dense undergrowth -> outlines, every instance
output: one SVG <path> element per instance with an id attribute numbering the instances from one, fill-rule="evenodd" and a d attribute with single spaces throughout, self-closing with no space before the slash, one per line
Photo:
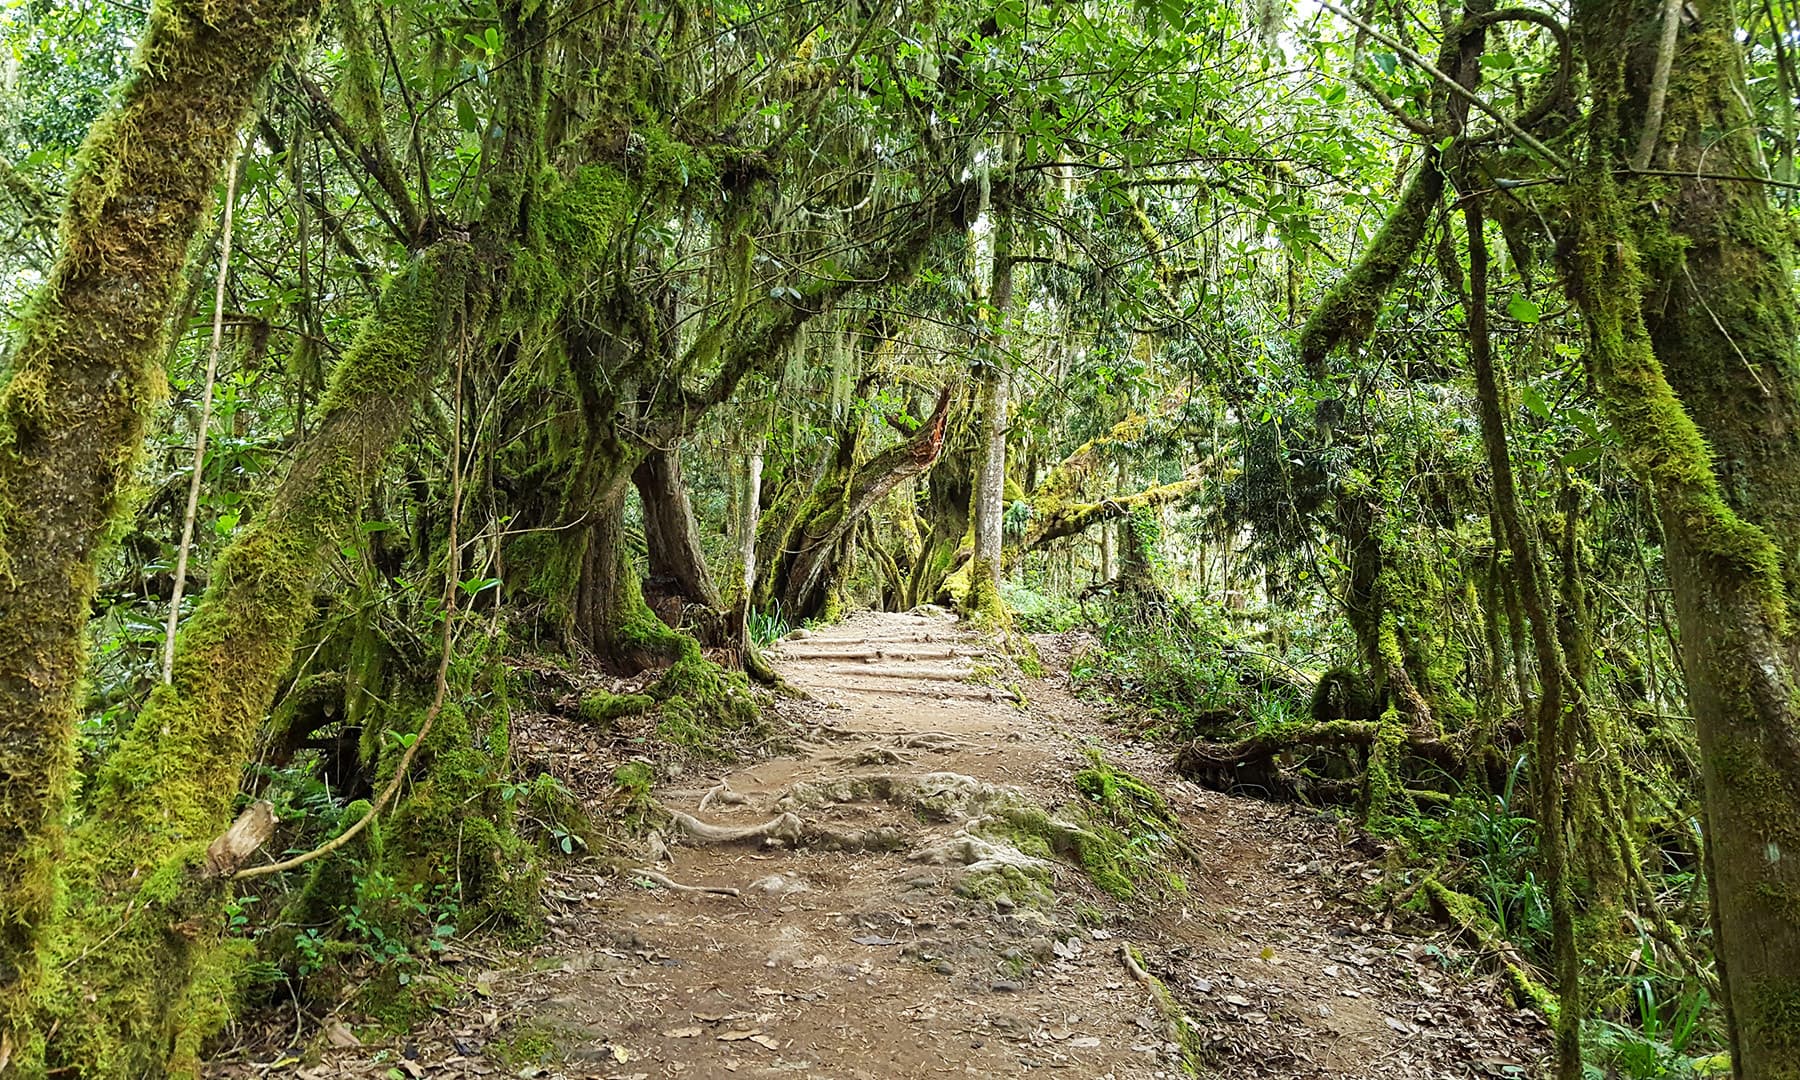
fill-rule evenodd
<path id="1" fill-rule="evenodd" d="M 1389 873 L 1365 897 L 1370 904 L 1402 914 L 1428 933 L 1451 927 L 1465 947 L 1439 960 L 1497 970 L 1522 1006 L 1554 1012 L 1555 999 L 1541 987 L 1550 964 L 1551 917 L 1525 747 L 1513 746 L 1495 775 L 1446 772 L 1441 763 L 1412 756 L 1402 762 L 1403 773 L 1421 790 L 1404 813 L 1370 814 L 1367 748 L 1306 745 L 1303 735 L 1321 719 L 1320 684 L 1354 664 L 1355 645 L 1341 620 L 1310 636 L 1291 632 L 1292 612 L 1230 609 L 1195 598 L 1165 599 L 1152 620 L 1128 603 L 1057 605 L 1021 589 L 1020 612 L 1038 632 L 1083 630 L 1070 674 L 1084 696 L 1112 705 L 1150 741 L 1233 743 L 1259 736 L 1294 736 L 1280 751 L 1286 771 L 1317 776 L 1323 784 L 1273 793 L 1252 781 L 1224 786 L 1238 794 L 1311 800 L 1385 849 Z M 1645 896 L 1591 896 L 1584 918 L 1584 966 L 1596 1009 L 1585 1038 L 1592 1074 L 1651 1080 L 1727 1073 L 1723 1024 L 1705 969 L 1694 970 L 1708 939 L 1705 886 L 1697 860 L 1698 823 L 1692 816 L 1669 822 L 1670 809 L 1692 805 L 1696 794 L 1661 772 L 1632 773 L 1648 812 L 1625 823 L 1650 857 Z M 1648 763 L 1641 743 L 1630 756 Z"/>

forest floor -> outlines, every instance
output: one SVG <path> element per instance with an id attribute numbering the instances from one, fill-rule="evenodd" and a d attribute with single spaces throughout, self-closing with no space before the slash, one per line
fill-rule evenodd
<path id="1" fill-rule="evenodd" d="M 784 678 L 813 697 L 781 706 L 785 734 L 772 757 L 683 771 L 654 792 L 660 805 L 720 826 L 752 826 L 797 813 L 808 837 L 891 837 L 890 851 L 829 850 L 826 842 L 685 843 L 673 832 L 655 839 L 636 866 L 655 869 L 665 883 L 591 862 L 566 864 L 549 878 L 550 933 L 522 954 L 456 953 L 462 995 L 403 1038 L 380 1040 L 344 1018 L 325 1025 L 322 1051 L 286 1058 L 303 1080 L 340 1076 L 612 1078 L 1017 1076 L 1041 1071 L 1078 1078 L 1180 1077 L 1183 1057 L 1169 1021 L 1189 1026 L 1189 1060 L 1216 1077 L 1470 1077 L 1538 1075 L 1548 1038 L 1540 1019 L 1514 1009 L 1474 955 L 1429 926 L 1405 933 L 1363 900 L 1386 871 L 1345 825 L 1306 809 L 1208 792 L 1170 773 L 1167 750 L 1135 741 L 1070 692 L 1064 672 L 1077 636 L 1039 638 L 1048 677 L 1024 680 L 947 615 L 869 613 L 778 647 L 770 656 Z M 1179 817 L 1191 855 L 1173 865 L 1187 889 L 1144 887 L 1134 902 L 1111 899 L 1077 865 L 1054 865 L 1054 901 L 1036 904 L 970 899 L 956 890 L 971 871 L 942 856 L 967 837 L 968 822 L 892 794 L 948 792 L 972 779 L 1054 809 L 1079 799 L 1072 782 L 1090 748 L 1159 789 Z M 605 798 L 616 753 L 604 734 L 557 717 L 520 722 L 519 740 L 558 741 L 546 763 L 584 797 Z M 1128 943 L 1173 999 L 1159 1007 L 1153 987 L 1125 961 Z M 670 890 L 667 883 L 735 890 L 737 895 Z M 280 1075 L 242 1061 L 222 1071 Z"/>

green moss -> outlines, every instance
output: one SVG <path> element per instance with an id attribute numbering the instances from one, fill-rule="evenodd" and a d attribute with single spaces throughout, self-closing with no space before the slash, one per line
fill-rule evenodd
<path id="1" fill-rule="evenodd" d="M 361 978 L 351 1001 L 354 1012 L 371 1020 L 380 1032 L 392 1035 L 406 1035 L 431 1018 L 448 1010 L 461 996 L 455 982 L 435 972 L 419 974 L 399 965 L 388 965 L 377 970 L 372 978 Z"/>
<path id="2" fill-rule="evenodd" d="M 753 729 L 761 716 L 745 674 L 725 671 L 705 658 L 696 642 L 685 635 L 669 630 L 650 615 L 658 630 L 649 632 L 647 624 L 639 624 L 633 632 L 647 637 L 639 639 L 671 644 L 678 650 L 677 659 L 651 688 L 649 696 L 660 705 L 656 731 L 667 744 L 700 756 L 726 756 L 729 736 Z"/>
<path id="3" fill-rule="evenodd" d="M 1800 1075 L 1800 974 L 1790 973 L 1785 976 L 1766 977 L 1748 988 L 1744 998 L 1750 1002 L 1750 1011 L 1739 1020 L 1759 1046 L 1771 1055 L 1765 1060 L 1771 1063 L 1785 1058 L 1786 1066 L 1776 1065 L 1776 1072 L 1769 1074 L 1779 1080 L 1789 1080 Z"/>
<path id="4" fill-rule="evenodd" d="M 59 961 L 46 955 L 46 929 L 62 900 L 56 877 L 73 764 L 74 694 L 81 669 L 81 637 L 95 585 L 95 566 L 123 518 L 147 417 L 164 396 L 165 330 L 183 282 L 189 251 L 237 135 L 271 66 L 291 46 L 313 5 L 292 0 L 160 0 L 153 4 L 126 81 L 106 115 L 91 128 L 69 176 L 59 249 L 47 280 L 19 321 L 0 392 L 0 589 L 0 683 L 18 690 L 0 697 L 0 773 L 8 777 L 0 817 L 0 1038 L 16 1047 L 16 1065 L 35 1069 L 40 1037 L 31 1032 L 40 974 Z"/>
<path id="5" fill-rule="evenodd" d="M 1047 908 L 1055 902 L 1049 867 L 1029 868 L 1006 865 L 998 867 L 965 873 L 957 883 L 956 890 L 959 895 L 997 907 Z"/>
<path id="6" fill-rule="evenodd" d="M 477 740 L 459 703 L 445 703 L 422 751 L 423 775 L 393 811 L 386 832 L 384 866 L 401 884 L 460 889 L 467 922 L 480 922 L 490 918 L 518 935 L 531 935 L 541 926 L 542 915 L 537 898 L 542 871 L 533 848 L 512 829 L 512 810 L 499 795 L 504 765 L 504 741 Z"/>
<path id="7" fill-rule="evenodd" d="M 235 1018 L 257 960 L 256 943 L 243 939 L 230 939 L 203 953 L 195 966 L 180 1008 L 175 1017 L 173 1047 L 169 1058 L 168 1071 L 173 1076 L 196 1077 L 202 1074 L 204 1044 Z"/>
<path id="8" fill-rule="evenodd" d="M 627 762 L 615 768 L 612 779 L 614 787 L 613 800 L 616 814 L 630 830 L 637 831 L 662 816 L 653 798 L 655 772 L 649 764 L 642 762 Z"/>
<path id="9" fill-rule="evenodd" d="M 1516 1005 L 1522 1008 L 1532 1008 L 1554 1024 L 1559 1008 L 1557 995 L 1533 978 L 1511 958 L 1514 954 L 1505 943 L 1497 925 L 1477 900 L 1446 886 L 1435 877 L 1426 877 L 1416 895 L 1420 902 L 1429 903 L 1443 920 L 1455 927 L 1470 944 L 1499 959 L 1499 966 Z"/>
<path id="10" fill-rule="evenodd" d="M 1010 628 L 1010 615 L 1000 593 L 992 565 L 972 558 L 961 573 L 967 573 L 966 584 L 958 601 L 959 610 L 978 628 L 1003 632 Z"/>
<path id="11" fill-rule="evenodd" d="M 590 723 L 607 726 L 618 719 L 643 713 L 656 705 L 656 699 L 646 694 L 617 694 L 605 691 L 597 691 L 582 699 L 578 710 L 581 718 Z"/>
<path id="12" fill-rule="evenodd" d="M 506 1035 L 487 1044 L 486 1051 L 490 1056 L 509 1068 L 546 1065 L 560 1059 L 561 1050 L 553 1033 L 541 1028 L 526 1026 L 518 1028 Z"/>
<path id="13" fill-rule="evenodd" d="M 311 865 L 306 881 L 294 903 L 294 922 L 298 925 L 326 925 L 336 920 L 338 910 L 355 901 L 357 880 L 370 868 L 380 864 L 383 845 L 384 824 L 378 817 L 356 837 L 332 855 L 315 861 Z M 334 835 L 342 833 L 368 814 L 372 804 L 366 798 L 349 803 L 340 813 Z"/>
<path id="14" fill-rule="evenodd" d="M 1416 815 L 1417 808 L 1405 786 L 1400 771 L 1402 753 L 1407 741 L 1407 725 L 1397 708 L 1390 706 L 1379 719 L 1374 738 L 1369 748 L 1365 770 L 1366 828 L 1378 835 L 1392 835 L 1405 819 Z"/>
<path id="15" fill-rule="evenodd" d="M 978 829 L 983 835 L 1005 841 L 1025 854 L 1040 858 L 1059 857 L 1080 866 L 1098 888 L 1119 900 L 1132 899 L 1145 881 L 1153 881 L 1171 853 L 1181 848 L 1178 820 L 1157 791 L 1143 781 L 1104 762 L 1097 751 L 1090 751 L 1090 765 L 1073 778 L 1083 801 L 1054 814 L 1024 801 L 991 808 Z"/>
<path id="16" fill-rule="evenodd" d="M 750 728 L 757 722 L 759 714 L 746 678 L 740 672 L 727 672 L 705 659 L 691 639 L 684 639 L 687 645 L 682 655 L 653 688 L 653 696 L 663 704 L 657 730 L 666 738 L 689 749 L 709 752 L 721 749 L 720 736 Z"/>

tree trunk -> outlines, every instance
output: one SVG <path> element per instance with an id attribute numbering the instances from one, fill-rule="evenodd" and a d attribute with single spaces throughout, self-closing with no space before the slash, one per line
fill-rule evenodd
<path id="1" fill-rule="evenodd" d="M 1004 348 L 998 337 L 1003 335 L 1012 300 L 1015 263 L 1012 254 L 1012 230 L 1010 216 L 999 214 L 994 228 L 990 295 L 987 299 L 987 335 L 982 346 L 982 358 L 977 376 L 981 388 L 977 418 L 978 461 L 970 515 L 973 524 L 974 542 L 969 584 L 962 606 L 966 612 L 1003 624 L 1007 612 L 998 592 L 1003 570 L 1003 523 L 1005 507 L 1007 404 L 1009 375 Z"/>
<path id="2" fill-rule="evenodd" d="M 1101 583 L 1112 581 L 1117 573 L 1117 540 L 1119 529 L 1116 523 L 1108 522 L 1102 527 L 1100 535 L 1100 567 L 1099 578 Z"/>
<path id="3" fill-rule="evenodd" d="M 315 425 L 265 511 L 240 532 L 219 559 L 200 605 L 181 629 L 171 684 L 157 687 L 123 744 L 106 762 L 93 785 L 91 813 L 72 846 L 65 947 L 43 1026 L 59 1033 L 47 1052 L 50 1065 L 102 1076 L 161 1074 L 184 1037 L 184 994 L 195 971 L 205 967 L 216 949 L 215 905 L 224 897 L 223 883 L 196 873 L 198 850 L 230 823 L 239 776 L 313 607 L 314 583 L 325 556 L 354 536 L 364 499 L 447 348 L 453 316 L 464 304 L 469 261 L 465 248 L 445 245 L 422 257 L 411 272 L 396 278 L 340 363 Z M 151 894 L 140 883 L 152 880 L 166 884 Z M 107 950 L 89 947 L 97 940 L 112 940 Z"/>
<path id="4" fill-rule="evenodd" d="M 1800 717 L 1795 691 L 1797 578 L 1800 568 L 1800 375 L 1796 361 L 1791 236 L 1759 185 L 1694 178 L 1617 180 L 1623 149 L 1642 139 L 1662 5 L 1651 0 L 1588 0 L 1575 8 L 1595 99 L 1587 161 L 1568 205 L 1580 209 L 1562 248 L 1569 288 L 1590 327 L 1589 368 L 1625 457 L 1655 494 L 1680 626 L 1690 700 L 1701 748 L 1715 945 L 1737 1076 L 1750 1080 L 1800 1078 Z M 1697 0 L 1674 60 L 1666 118 L 1653 141 L 1671 171 L 1761 176 L 1754 127 L 1743 106 L 1741 61 L 1730 7 L 1719 0 Z"/>
<path id="5" fill-rule="evenodd" d="M 73 694 L 102 541 L 138 457 L 146 417 L 163 392 L 164 333 L 196 230 L 263 79 L 317 6 L 309 0 L 240 0 L 222 3 L 167 0 L 155 6 L 118 105 L 89 135 L 71 181 L 57 262 L 20 329 L 0 399 L 0 642 L 0 826 L 0 1042 L 24 1049 L 21 1023 L 38 973 L 40 932 L 52 909 L 73 744 Z"/>
<path id="6" fill-rule="evenodd" d="M 685 601 L 717 610 L 724 604 L 713 581 L 699 541 L 698 528 L 683 477 L 679 445 L 669 449 L 652 451 L 637 467 L 632 478 L 639 492 L 643 509 L 650 578 L 656 583 L 671 582 L 674 593 Z"/>
<path id="7" fill-rule="evenodd" d="M 830 466 L 790 522 L 777 525 L 782 541 L 771 549 L 758 594 L 766 599 L 778 599 L 789 619 L 810 618 L 825 610 L 836 583 L 840 580 L 847 545 L 861 519 L 901 483 L 929 469 L 943 448 L 951 391 L 947 386 L 940 394 L 933 416 L 907 441 L 893 445 L 850 470 L 847 463 L 854 460 L 854 442 L 839 453 L 839 460 Z"/>
<path id="8" fill-rule="evenodd" d="M 757 560 L 756 539 L 761 512 L 761 488 L 766 442 L 766 438 L 759 434 L 748 459 L 745 486 L 743 520 L 739 543 L 741 562 L 741 585 L 746 607 L 755 584 Z"/>

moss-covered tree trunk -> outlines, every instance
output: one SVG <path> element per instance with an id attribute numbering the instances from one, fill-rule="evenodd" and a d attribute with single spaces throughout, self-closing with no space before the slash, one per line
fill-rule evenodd
<path id="1" fill-rule="evenodd" d="M 1644 0 L 1586 0 L 1576 5 L 1576 26 L 1588 63 L 1595 101 L 1587 160 L 1571 203 L 1575 228 L 1561 245 L 1569 286 L 1590 327 L 1589 366 L 1622 451 L 1656 496 L 1680 626 L 1690 700 L 1700 738 L 1715 941 L 1737 1075 L 1752 1080 L 1800 1078 L 1800 694 L 1796 684 L 1800 564 L 1800 358 L 1796 358 L 1792 233 L 1758 184 L 1703 179 L 1619 176 L 1647 118 L 1662 4 Z M 1719 0 L 1687 4 L 1652 166 L 1678 172 L 1757 176 L 1763 171 L 1744 94 L 1732 11 Z"/>
<path id="2" fill-rule="evenodd" d="M 860 432 L 847 432 L 834 461 L 794 513 L 782 516 L 771 511 L 769 528 L 757 543 L 768 559 L 758 585 L 758 601 L 764 605 L 778 601 L 790 619 L 811 618 L 826 611 L 843 574 L 847 546 L 858 523 L 899 485 L 929 468 L 943 449 L 951 396 L 948 388 L 941 393 L 932 416 L 909 438 L 857 464 L 855 460 Z"/>
<path id="3" fill-rule="evenodd" d="M 635 672 L 665 664 L 674 658 L 667 627 L 646 604 L 642 582 L 626 529 L 624 513 L 633 465 L 614 465 L 587 502 L 587 518 L 579 579 L 576 618 L 580 635 L 608 665 L 622 672 Z"/>
<path id="4" fill-rule="evenodd" d="M 683 475 L 679 445 L 669 449 L 651 451 L 634 471 L 633 478 L 642 502 L 650 578 L 670 583 L 681 599 L 716 610 L 722 607 L 721 595 L 712 578 L 699 538 L 699 532 Z"/>
<path id="5" fill-rule="evenodd" d="M 143 437 L 144 421 L 163 392 L 164 335 L 194 235 L 262 81 L 317 6 L 312 0 L 163 0 L 155 4 L 119 103 L 90 132 L 71 180 L 57 261 L 9 353 L 10 376 L 0 394 L 0 859 L 0 1042 L 20 1052 L 29 1038 L 20 1025 L 39 967 L 42 926 L 52 910 L 56 862 L 73 745 L 73 694 L 99 554 Z"/>
<path id="6" fill-rule="evenodd" d="M 70 845 L 68 911 L 57 924 L 53 952 L 56 975 L 36 1030 L 57 1032 L 43 1054 L 50 1067 L 92 1077 L 152 1076 L 192 1070 L 198 1039 L 223 1017 L 196 1014 L 188 993 L 200 974 L 216 971 L 224 883 L 201 872 L 201 855 L 230 822 L 241 771 L 313 609 L 314 583 L 326 556 L 353 537 L 363 501 L 446 350 L 453 319 L 465 304 L 470 259 L 466 247 L 446 245 L 429 252 L 391 285 L 335 372 L 315 426 L 265 510 L 234 538 L 212 571 L 211 583 L 179 637 L 171 683 L 156 689 L 127 737 L 96 778 L 89 817 Z"/>

